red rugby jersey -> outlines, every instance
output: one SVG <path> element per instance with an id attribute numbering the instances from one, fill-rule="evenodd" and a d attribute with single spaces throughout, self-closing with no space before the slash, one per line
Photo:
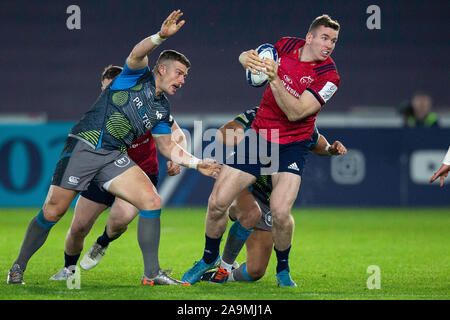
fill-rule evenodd
<path id="1" fill-rule="evenodd" d="M 158 162 L 157 158 L 156 145 L 151 132 L 149 129 L 143 136 L 138 139 L 133 141 L 131 145 L 127 150 L 128 156 L 146 173 L 152 175 L 158 174 Z"/>
<path id="2" fill-rule="evenodd" d="M 284 37 L 275 44 L 279 59 L 278 75 L 286 89 L 292 95 L 297 98 L 306 90 L 310 91 L 318 100 L 322 106 L 329 100 L 336 91 L 340 83 L 340 79 L 334 61 L 329 57 L 324 61 L 301 62 L 299 58 L 299 51 L 305 45 L 305 40 L 292 37 Z M 312 136 L 314 129 L 317 113 L 299 121 L 291 122 L 277 104 L 269 84 L 264 92 L 262 100 L 254 122 L 251 127 L 258 132 L 269 141 L 274 141 L 277 137 L 274 135 L 270 135 L 270 129 L 279 129 L 278 143 L 283 144 L 301 141 L 308 139 Z M 267 137 L 264 133 L 261 129 L 267 129 Z"/>

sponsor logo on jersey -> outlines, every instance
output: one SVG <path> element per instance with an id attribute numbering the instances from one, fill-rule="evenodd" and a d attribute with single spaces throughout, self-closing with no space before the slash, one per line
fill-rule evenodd
<path id="1" fill-rule="evenodd" d="M 293 82 L 291 78 L 287 75 L 285 74 L 283 77 L 286 82 L 290 84 L 293 84 Z"/>
<path id="2" fill-rule="evenodd" d="M 337 86 L 331 82 L 328 81 L 320 91 L 318 92 L 324 101 L 325 102 L 327 102 L 333 95 L 337 90 Z"/>
<path id="3" fill-rule="evenodd" d="M 124 156 L 121 158 L 116 160 L 114 163 L 117 167 L 125 167 L 130 163 L 130 159 L 126 156 Z"/>
<path id="4" fill-rule="evenodd" d="M 281 81 L 283 85 L 290 94 L 297 98 L 301 97 L 300 96 L 300 94 L 293 88 L 287 83 L 286 82 L 283 78 Z M 292 81 L 290 78 L 289 79 Z"/>
<path id="5" fill-rule="evenodd" d="M 149 138 L 146 138 L 145 140 L 139 143 L 132 144 L 131 147 L 132 148 L 136 148 L 140 146 L 141 145 L 145 144 L 149 142 Z"/>
<path id="6" fill-rule="evenodd" d="M 296 162 L 293 163 L 288 166 L 288 169 L 299 171 L 300 171 L 297 164 L 296 163 Z"/>

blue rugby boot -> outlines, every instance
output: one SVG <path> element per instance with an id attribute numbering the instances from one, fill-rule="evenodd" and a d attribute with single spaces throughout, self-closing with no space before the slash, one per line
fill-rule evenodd
<path id="1" fill-rule="evenodd" d="M 185 273 L 182 278 L 181 281 L 189 283 L 192 285 L 199 281 L 204 273 L 209 270 L 219 267 L 221 262 L 220 255 L 210 264 L 205 263 L 203 259 L 194 263 L 194 266 Z"/>
<path id="2" fill-rule="evenodd" d="M 276 274 L 276 277 L 278 284 L 279 287 L 297 287 L 297 285 L 291 278 L 288 270 L 286 269 L 283 270 Z"/>

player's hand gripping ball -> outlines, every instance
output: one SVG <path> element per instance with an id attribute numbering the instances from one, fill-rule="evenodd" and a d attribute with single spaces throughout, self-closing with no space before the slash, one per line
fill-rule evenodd
<path id="1" fill-rule="evenodd" d="M 253 86 L 254 87 L 260 87 L 266 84 L 268 80 L 268 78 L 266 74 L 261 71 L 260 71 L 256 74 L 251 73 L 247 68 L 246 71 L 246 77 L 249 85 Z M 258 52 L 258 56 L 262 59 L 268 59 L 268 58 L 272 59 L 276 61 L 278 60 L 278 55 L 276 50 L 274 46 L 271 44 L 266 43 L 259 46 L 256 50 Z"/>

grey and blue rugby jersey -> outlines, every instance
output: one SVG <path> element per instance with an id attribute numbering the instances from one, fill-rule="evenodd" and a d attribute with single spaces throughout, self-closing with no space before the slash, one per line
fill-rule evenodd
<path id="1" fill-rule="evenodd" d="M 103 91 L 93 106 L 72 129 L 69 136 L 77 138 L 87 143 L 96 149 L 102 148 L 108 150 L 118 149 L 125 153 L 131 142 L 142 136 L 149 130 L 154 134 L 170 134 L 172 119 L 169 102 L 163 93 L 158 96 L 155 95 L 155 77 L 148 67 L 136 70 L 131 69 L 125 64 L 123 70 L 110 86 Z"/>
<path id="2" fill-rule="evenodd" d="M 270 205 L 270 199 L 271 193 L 273 189 L 271 176 L 267 175 L 263 175 L 258 178 L 253 185 L 249 187 L 251 193 L 269 207 Z M 256 107 L 249 109 L 235 117 L 234 120 L 240 123 L 244 126 L 244 130 L 251 128 L 252 123 L 254 120 L 259 107 L 260 106 L 256 106 Z M 320 134 L 316 126 L 311 137 L 311 142 L 309 145 L 309 149 L 312 150 L 318 144 Z"/>

